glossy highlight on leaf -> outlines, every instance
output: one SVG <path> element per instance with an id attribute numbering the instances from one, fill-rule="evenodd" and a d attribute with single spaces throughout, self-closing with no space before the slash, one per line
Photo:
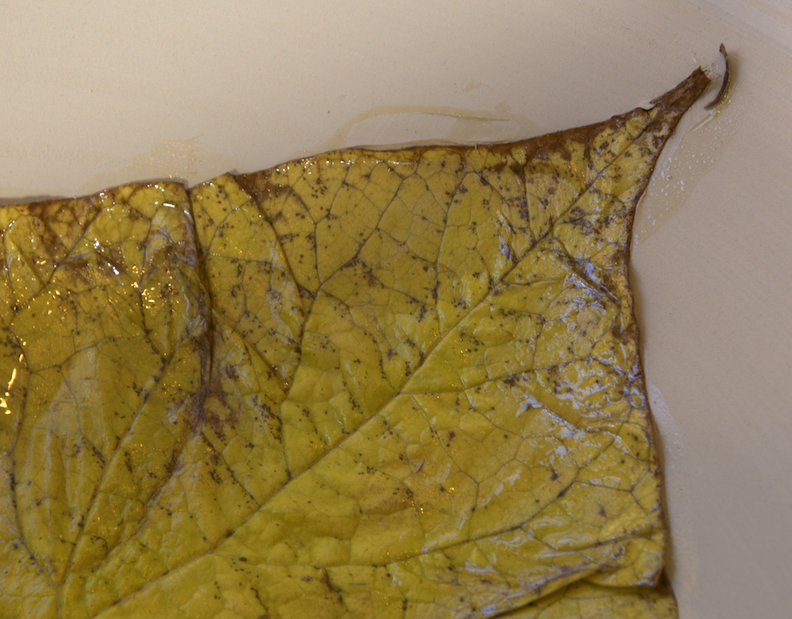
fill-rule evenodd
<path id="1" fill-rule="evenodd" d="M 646 110 L 640 108 L 602 123 L 512 144 L 331 152 L 250 175 L 225 175 L 189 190 L 176 183 L 127 185 L 83 198 L 3 207 L 0 291 L 0 376 L 7 386 L 0 407 L 0 616 L 74 619 L 131 617 L 220 618 L 627 617 L 675 617 L 674 598 L 662 582 L 666 534 L 660 498 L 660 473 L 640 363 L 627 268 L 633 213 L 667 137 L 709 82 L 700 69 Z"/>

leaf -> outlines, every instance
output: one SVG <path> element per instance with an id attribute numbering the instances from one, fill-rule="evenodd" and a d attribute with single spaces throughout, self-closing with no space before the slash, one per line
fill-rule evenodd
<path id="1" fill-rule="evenodd" d="M 627 617 L 676 615 L 673 599 L 659 584 L 666 541 L 660 498 L 660 474 L 643 380 L 627 276 L 628 242 L 633 213 L 661 149 L 679 119 L 709 83 L 700 69 L 648 110 L 639 109 L 596 125 L 506 145 L 328 153 L 251 175 L 221 177 L 190 190 L 171 183 L 125 186 L 84 198 L 3 208 L 0 368 L 8 386 L 0 407 L 0 617 L 439 617 L 476 616 L 554 617 L 590 611 Z"/>
<path id="2" fill-rule="evenodd" d="M 654 619 L 665 619 L 677 616 L 676 603 L 666 584 L 661 582 L 657 587 L 617 588 L 596 585 L 583 581 L 578 581 L 528 605 L 500 616 L 510 619 L 562 619 L 574 617 L 584 617 L 588 619 L 599 619 L 648 617 Z"/>

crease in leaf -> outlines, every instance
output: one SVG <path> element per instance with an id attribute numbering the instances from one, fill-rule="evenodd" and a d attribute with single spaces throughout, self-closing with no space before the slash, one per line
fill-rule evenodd
<path id="1" fill-rule="evenodd" d="M 0 414 L 0 616 L 66 619 L 153 615 L 167 617 L 415 617 L 504 616 L 526 618 L 577 616 L 674 617 L 676 604 L 661 575 L 667 535 L 662 514 L 659 467 L 642 375 L 627 270 L 631 218 L 667 137 L 709 82 L 700 69 L 646 110 L 641 108 L 599 124 L 511 144 L 328 153 L 246 176 L 225 175 L 189 190 L 172 183 L 124 186 L 85 198 L 5 207 L 1 210 L 3 275 L 0 279 L 0 371 L 8 383 Z"/>

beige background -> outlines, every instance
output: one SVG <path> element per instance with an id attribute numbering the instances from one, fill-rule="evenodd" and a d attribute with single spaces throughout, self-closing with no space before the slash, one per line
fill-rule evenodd
<path id="1" fill-rule="evenodd" d="M 550 3 L 538 2 L 255 2 L 203 0 L 191 3 L 68 2 L 2 2 L 0 29 L 0 203 L 90 192 L 122 182 L 172 177 L 195 183 L 228 170 L 251 172 L 289 159 L 347 145 L 440 141 L 512 140 L 601 120 L 632 108 L 671 88 L 700 64 L 721 72 L 718 45 L 725 42 L 734 61 L 735 85 L 726 107 L 714 113 L 695 107 L 666 151 L 639 210 L 635 228 L 633 262 L 650 393 L 665 452 L 668 503 L 673 533 L 672 575 L 683 619 L 718 617 L 789 617 L 792 602 L 792 239 L 792 5 L 782 0 L 663 1 Z"/>

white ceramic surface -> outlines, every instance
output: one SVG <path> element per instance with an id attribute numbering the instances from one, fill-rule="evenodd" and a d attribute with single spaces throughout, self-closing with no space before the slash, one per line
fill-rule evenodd
<path id="1" fill-rule="evenodd" d="M 1 2 L 0 33 L 0 204 L 37 198 L 88 193 L 122 182 L 173 177 L 194 183 L 227 171 L 252 172 L 289 159 L 347 145 L 412 142 L 512 140 L 601 120 L 662 94 L 701 64 L 719 70 L 718 46 L 723 41 L 732 56 L 736 80 L 727 105 L 713 114 L 696 105 L 665 152 L 639 210 L 635 227 L 633 269 L 650 394 L 664 449 L 673 547 L 670 568 L 683 619 L 718 617 L 789 617 L 792 609 L 792 277 L 792 5 L 782 0 L 542 2 L 244 2 L 240 0 L 144 3 L 115 2 Z"/>

